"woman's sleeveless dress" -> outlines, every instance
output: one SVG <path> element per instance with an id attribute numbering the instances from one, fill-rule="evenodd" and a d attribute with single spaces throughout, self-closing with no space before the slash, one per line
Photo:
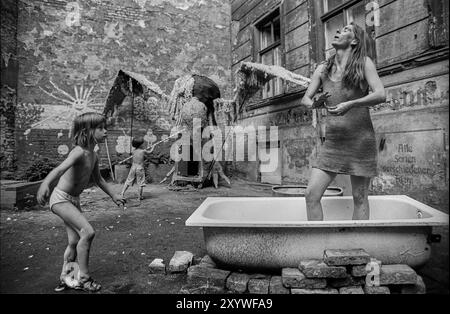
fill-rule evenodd
<path id="1" fill-rule="evenodd" d="M 375 134 L 368 107 L 354 107 L 341 116 L 327 114 L 325 122 L 326 123 L 325 140 L 319 149 L 317 157 L 313 162 L 312 167 L 339 174 L 343 174 L 366 177 L 373 177 L 377 175 L 377 154 Z M 327 107 L 331 107 L 343 102 L 363 97 L 368 94 L 368 90 L 364 91 L 359 88 L 353 89 L 348 89 L 344 88 L 341 81 L 333 81 L 324 70 L 321 76 L 323 91 L 324 93 L 328 92 L 330 96 L 327 101 Z"/>

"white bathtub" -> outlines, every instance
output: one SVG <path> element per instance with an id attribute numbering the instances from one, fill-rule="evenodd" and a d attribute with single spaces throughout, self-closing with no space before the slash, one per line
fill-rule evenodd
<path id="1" fill-rule="evenodd" d="M 416 268 L 423 265 L 431 255 L 432 226 L 448 226 L 448 215 L 406 196 L 369 196 L 370 210 L 370 220 L 352 221 L 353 205 L 352 197 L 329 197 L 321 199 L 324 213 L 324 221 L 307 221 L 305 201 L 303 197 L 284 198 L 272 197 L 232 197 L 228 198 L 208 197 L 187 220 L 186 226 L 202 226 L 207 253 L 219 264 L 225 267 L 241 269 L 279 269 L 285 267 L 297 267 L 300 260 L 322 258 L 325 249 L 347 249 L 364 248 L 371 256 L 380 260 L 385 264 L 407 264 Z"/>

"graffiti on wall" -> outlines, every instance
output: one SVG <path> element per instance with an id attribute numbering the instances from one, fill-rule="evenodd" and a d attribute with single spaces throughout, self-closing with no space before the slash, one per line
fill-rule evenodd
<path id="1" fill-rule="evenodd" d="M 377 106 L 373 107 L 373 111 L 379 111 L 388 109 L 393 110 L 398 110 L 407 107 L 419 107 L 442 104 L 446 101 L 448 102 L 449 93 L 448 86 L 448 78 L 447 78 L 447 82 L 445 85 L 445 80 L 427 80 L 390 88 L 386 90 L 386 102 Z"/>
<path id="2" fill-rule="evenodd" d="M 410 191 L 415 189 L 432 188 L 440 190 L 446 186 L 447 170 L 446 152 L 445 148 L 444 131 L 440 129 L 434 130 L 387 133 L 379 135 L 378 175 L 373 181 L 372 186 L 375 191 L 386 192 L 395 188 L 401 191 Z"/>
<path id="3" fill-rule="evenodd" d="M 292 126 L 297 125 L 301 123 L 310 122 L 312 121 L 312 116 L 311 111 L 301 107 L 297 108 L 291 109 L 277 113 L 270 119 L 270 125 L 275 126 Z"/>

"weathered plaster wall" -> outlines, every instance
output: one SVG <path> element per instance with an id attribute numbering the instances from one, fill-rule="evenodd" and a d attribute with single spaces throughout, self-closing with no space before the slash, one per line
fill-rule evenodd
<path id="1" fill-rule="evenodd" d="M 230 5 L 227 1 L 209 0 L 182 1 L 172 0 L 124 0 L 99 0 L 77 1 L 42 0 L 38 1 L 20 0 L 19 5 L 18 28 L 18 58 L 20 65 L 18 77 L 18 103 L 43 105 L 45 109 L 41 114 L 40 120 L 50 117 L 55 111 L 51 105 L 58 106 L 58 110 L 69 111 L 80 105 L 93 109 L 101 109 L 118 71 L 123 69 L 142 74 L 160 86 L 169 95 L 174 82 L 179 76 L 192 73 L 208 76 L 219 85 L 224 98 L 231 97 L 230 70 L 231 59 L 230 36 Z M 26 166 L 30 156 L 45 154 L 33 150 L 33 137 L 21 130 L 16 133 L 22 146 L 28 147 L 20 157 L 19 163 L 22 167 Z M 119 126 L 117 137 L 110 137 L 109 141 L 112 146 L 111 154 L 118 154 L 115 148 L 130 135 L 130 117 L 124 117 Z M 160 125 L 155 123 L 156 118 L 153 114 L 148 121 L 134 121 L 133 134 L 157 133 L 162 131 Z M 40 130 L 66 130 L 70 123 L 66 127 L 53 123 L 37 123 Z M 59 139 L 68 138 L 66 131 Z M 73 117 L 69 113 L 60 116 Z M 57 154 L 61 159 L 65 155 Z"/>
<path id="2" fill-rule="evenodd" d="M 16 145 L 14 136 L 15 122 L 15 109 L 17 97 L 17 85 L 18 65 L 16 56 L 17 54 L 17 41 L 16 37 L 18 17 L 18 9 L 16 1 L 8 0 L 2 0 L 1 5 L 1 21 L 0 25 L 1 51 L 0 69 L 1 75 L 0 127 L 0 153 L 1 173 L 2 177 L 10 177 L 15 169 L 15 149 Z"/>

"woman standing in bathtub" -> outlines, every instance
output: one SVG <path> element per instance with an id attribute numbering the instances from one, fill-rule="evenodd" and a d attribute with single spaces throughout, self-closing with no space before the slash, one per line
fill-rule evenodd
<path id="1" fill-rule="evenodd" d="M 369 219 L 368 191 L 371 178 L 377 175 L 377 155 L 375 135 L 368 107 L 376 105 L 385 101 L 385 91 L 372 60 L 366 54 L 366 35 L 364 30 L 353 22 L 336 33 L 332 43 L 337 53 L 323 63 L 319 65 L 313 75 L 312 80 L 301 102 L 303 105 L 314 108 L 323 105 L 327 106 L 326 129 L 325 140 L 320 149 L 317 158 L 313 162 L 310 180 L 305 194 L 308 220 L 323 220 L 323 213 L 320 201 L 324 193 L 337 174 L 350 174 L 354 204 L 353 220 Z M 321 85 L 325 96 L 315 101 L 311 100 Z M 369 87 L 372 92 L 369 95 Z"/>

